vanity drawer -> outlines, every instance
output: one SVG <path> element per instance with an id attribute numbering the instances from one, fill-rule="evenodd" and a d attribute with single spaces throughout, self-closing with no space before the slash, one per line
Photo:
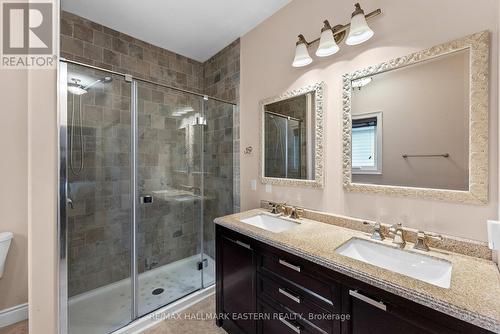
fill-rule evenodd
<path id="1" fill-rule="evenodd" d="M 258 305 L 258 310 L 259 314 L 263 315 L 263 318 L 258 321 L 258 334 L 323 334 L 325 333 L 321 330 L 312 326 L 306 322 L 299 320 L 299 316 L 285 309 L 272 307 L 268 304 L 261 301 Z"/>
<path id="2" fill-rule="evenodd" d="M 324 298 L 327 301 L 323 301 L 326 305 L 335 303 L 335 287 L 329 279 L 314 269 L 314 265 L 304 260 L 289 254 L 280 252 L 276 253 L 265 250 L 261 250 L 259 257 L 258 268 L 263 274 L 270 273 L 292 282 L 313 293 L 317 294 L 320 300 Z"/>
<path id="3" fill-rule="evenodd" d="M 319 305 L 317 298 L 311 295 L 306 291 L 297 286 L 286 282 L 278 278 L 272 278 L 260 275 L 258 277 L 258 294 L 260 298 L 267 301 L 271 304 L 275 303 L 303 316 L 306 319 L 322 330 L 327 333 L 336 333 L 340 328 L 340 322 L 334 323 L 332 316 L 333 311 L 333 305 L 329 304 L 329 308 L 324 308 Z"/>

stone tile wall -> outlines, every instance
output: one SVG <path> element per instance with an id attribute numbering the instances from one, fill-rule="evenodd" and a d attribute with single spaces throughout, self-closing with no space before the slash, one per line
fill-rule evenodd
<path id="1" fill-rule="evenodd" d="M 61 16 L 61 56 L 73 60 L 103 68 L 108 69 L 165 84 L 201 93 L 204 91 L 203 72 L 203 64 L 191 59 L 134 38 L 130 36 L 85 19 L 76 15 L 62 11 Z"/>
<path id="2" fill-rule="evenodd" d="M 239 105 L 240 67 L 240 39 L 237 39 L 203 64 L 204 70 L 204 86 L 205 94 L 236 103 L 237 107 L 233 115 L 233 178 L 234 184 L 233 188 L 234 204 L 234 212 L 240 212 L 240 128 Z"/>
<path id="3" fill-rule="evenodd" d="M 215 259 L 215 226 L 213 222 L 215 218 L 234 212 L 234 198 L 233 194 L 234 176 L 233 145 L 233 137 L 234 133 L 233 122 L 233 106 L 213 100 L 209 100 L 206 106 L 207 110 L 207 123 L 204 133 L 204 172 L 205 170 L 204 187 L 205 202 L 204 211 L 204 252 Z"/>

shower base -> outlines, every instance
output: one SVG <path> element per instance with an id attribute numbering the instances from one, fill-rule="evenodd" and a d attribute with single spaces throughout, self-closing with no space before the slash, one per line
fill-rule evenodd
<path id="1" fill-rule="evenodd" d="M 69 334 L 105 334 L 124 326 L 130 322 L 131 308 L 131 279 L 125 279 L 114 283 L 76 296 L 69 299 L 68 315 L 69 319 L 68 329 Z M 146 314 L 202 288 L 201 279 L 202 271 L 197 270 L 197 264 L 200 259 L 200 255 L 195 255 L 139 274 L 138 306 L 140 315 Z M 203 287 L 215 284 L 215 261 L 208 256 L 204 256 L 208 261 L 208 266 L 203 269 Z M 159 293 L 158 289 L 163 289 L 163 292 L 156 295 L 152 292 Z"/>

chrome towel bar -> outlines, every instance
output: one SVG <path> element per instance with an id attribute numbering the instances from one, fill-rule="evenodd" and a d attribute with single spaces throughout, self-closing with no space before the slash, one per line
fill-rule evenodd
<path id="1" fill-rule="evenodd" d="M 406 159 L 406 158 L 415 157 L 442 157 L 447 158 L 451 155 L 449 153 L 446 153 L 442 154 L 424 154 L 418 155 L 402 154 L 402 157 Z"/>

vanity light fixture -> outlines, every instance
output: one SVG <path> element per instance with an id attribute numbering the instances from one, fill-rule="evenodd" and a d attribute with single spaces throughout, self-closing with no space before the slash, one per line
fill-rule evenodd
<path id="1" fill-rule="evenodd" d="M 335 40 L 333 32 L 328 20 L 324 20 L 324 26 L 321 31 L 320 42 L 319 46 L 315 54 L 319 57 L 324 57 L 332 55 L 338 52 L 340 49 Z"/>
<path id="2" fill-rule="evenodd" d="M 337 53 L 340 49 L 338 45 L 341 42 L 347 37 L 346 41 L 346 45 L 357 45 L 367 41 L 375 34 L 369 27 L 366 20 L 375 17 L 382 13 L 381 9 L 377 9 L 365 15 L 359 3 L 355 3 L 355 10 L 351 16 L 351 22 L 345 25 L 336 25 L 332 28 L 328 20 L 324 20 L 324 25 L 321 31 L 321 36 L 311 42 L 307 42 L 304 36 L 300 34 L 297 40 L 294 60 L 292 64 L 293 67 L 301 67 L 309 65 L 314 60 L 309 56 L 308 47 L 319 41 L 319 45 L 315 54 L 319 57 L 326 57 Z M 347 36 L 347 30 L 349 30 L 349 35 Z"/>
<path id="3" fill-rule="evenodd" d="M 308 44 L 303 35 L 302 34 L 298 36 L 299 39 L 296 44 L 296 48 L 294 60 L 292 64 L 293 67 L 303 67 L 313 62 L 312 58 L 311 58 L 307 49 Z"/>
<path id="4" fill-rule="evenodd" d="M 349 35 L 346 40 L 346 45 L 357 45 L 362 43 L 368 40 L 373 37 L 374 33 L 367 24 L 365 16 L 363 11 L 358 2 L 355 6 L 355 10 L 352 14 Z"/>

